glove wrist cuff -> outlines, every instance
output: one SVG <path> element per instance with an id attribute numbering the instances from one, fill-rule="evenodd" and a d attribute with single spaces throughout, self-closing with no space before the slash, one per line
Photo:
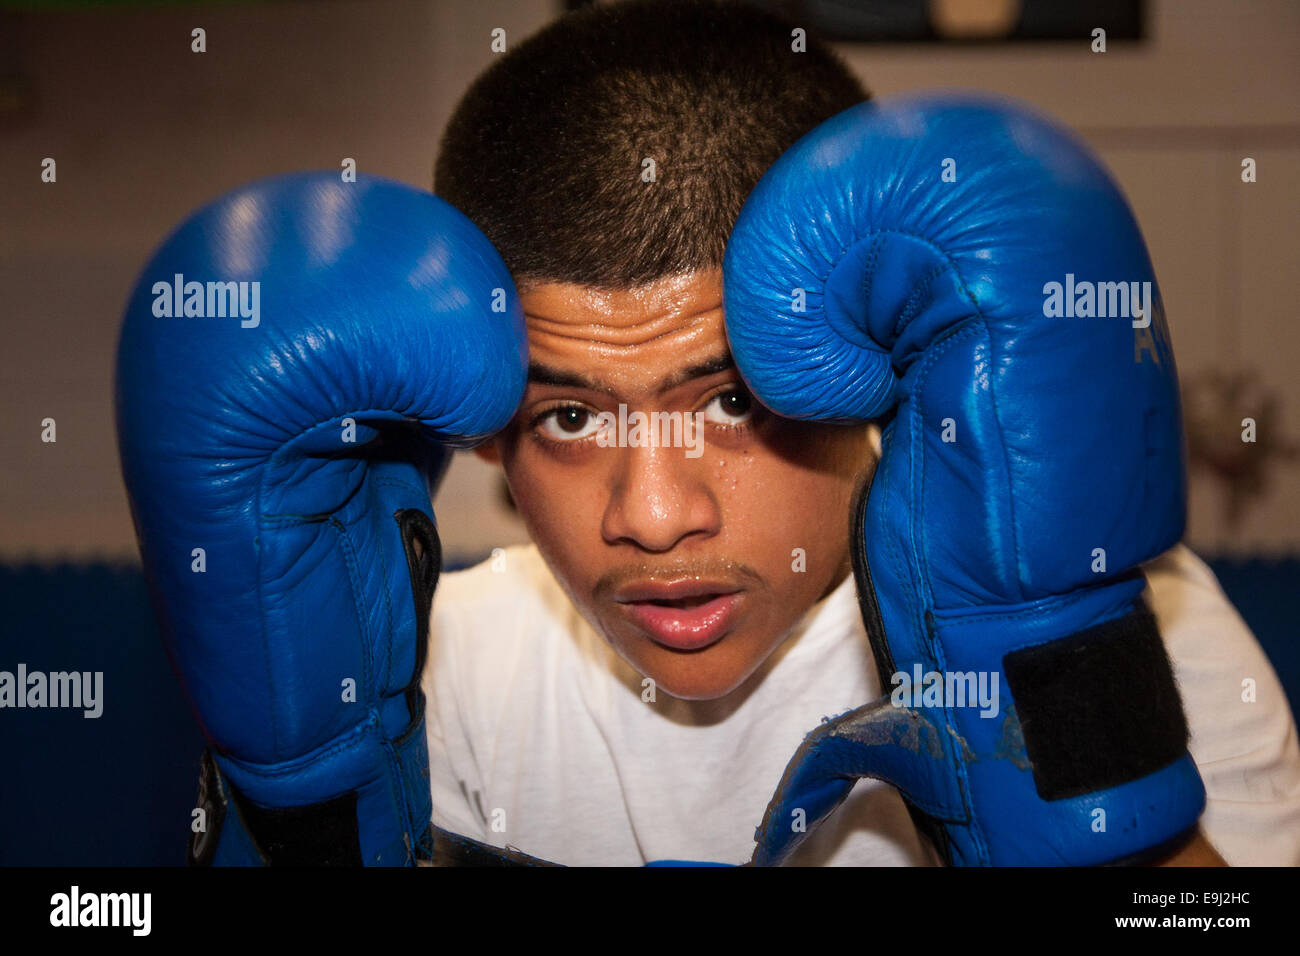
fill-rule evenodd
<path id="1" fill-rule="evenodd" d="M 219 823 L 236 830 L 229 838 L 240 848 L 232 862 L 248 865 L 412 865 L 432 857 L 431 804 L 423 694 L 416 690 L 416 716 L 398 739 L 385 739 L 377 721 L 369 721 L 345 737 L 290 763 L 270 766 L 245 764 L 231 757 L 205 755 L 201 794 L 225 812 L 216 814 Z M 222 862 L 218 852 L 228 837 L 215 833 L 216 846 L 205 854 L 192 852 L 195 862 Z M 338 793 L 338 780 L 359 781 L 352 789 Z M 282 793 L 293 792 L 295 805 L 285 806 Z"/>

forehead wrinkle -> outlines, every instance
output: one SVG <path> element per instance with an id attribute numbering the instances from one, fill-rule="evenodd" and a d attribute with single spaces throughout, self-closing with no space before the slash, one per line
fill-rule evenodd
<path id="1" fill-rule="evenodd" d="M 672 276 L 634 288 L 610 289 L 567 283 L 543 283 L 532 287 L 522 301 L 530 348 L 535 363 L 552 372 L 551 381 L 583 379 L 604 394 L 648 395 L 663 390 L 661 383 L 682 378 L 690 358 L 713 360 L 727 354 L 720 270 Z M 535 375 L 532 381 L 546 384 Z"/>
<path id="2" fill-rule="evenodd" d="M 650 283 L 629 288 L 613 289 L 567 283 L 539 283 L 521 296 L 525 320 L 530 332 L 555 336 L 560 339 L 577 339 L 609 347 L 634 346 L 654 342 L 677 331 L 686 332 L 722 319 L 721 270 L 705 270 L 666 277 Z"/>
<path id="3" fill-rule="evenodd" d="M 582 373 L 553 367 L 540 362 L 530 362 L 528 372 L 529 381 L 539 384 L 560 387 L 576 387 L 613 396 L 618 396 L 618 387 L 599 378 Z M 676 369 L 660 379 L 651 390 L 658 394 L 663 394 L 697 378 L 706 377 L 734 369 L 735 364 L 728 348 L 723 351 L 685 367 Z"/>
<path id="4" fill-rule="evenodd" d="M 702 325 L 721 320 L 721 308 L 712 308 L 683 321 L 679 316 L 661 315 L 645 321 L 626 326 L 619 326 L 602 323 L 577 323 L 526 313 L 525 317 L 528 329 L 542 335 L 563 339 L 575 340 L 612 349 L 623 349 L 646 345 L 676 334 L 687 334 Z"/>

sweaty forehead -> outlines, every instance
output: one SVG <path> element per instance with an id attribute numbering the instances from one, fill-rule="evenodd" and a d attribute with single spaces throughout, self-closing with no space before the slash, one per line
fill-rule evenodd
<path id="1" fill-rule="evenodd" d="M 631 289 L 609 290 L 569 283 L 535 283 L 520 295 L 528 331 L 530 362 L 602 382 L 621 392 L 643 391 L 680 368 L 726 352 L 721 273 L 716 269 L 668 277 Z"/>

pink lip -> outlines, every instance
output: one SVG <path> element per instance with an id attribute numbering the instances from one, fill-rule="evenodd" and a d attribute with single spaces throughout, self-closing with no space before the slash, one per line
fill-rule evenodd
<path id="1" fill-rule="evenodd" d="M 644 600 L 620 601 L 634 623 L 647 633 L 655 642 L 673 649 L 686 651 L 703 649 L 721 639 L 727 631 L 741 599 L 740 591 L 720 595 L 704 603 L 689 608 L 671 607 Z"/>

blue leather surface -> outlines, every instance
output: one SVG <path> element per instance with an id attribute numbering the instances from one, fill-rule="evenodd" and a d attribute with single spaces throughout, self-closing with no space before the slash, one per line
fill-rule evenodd
<path id="1" fill-rule="evenodd" d="M 406 863 L 430 821 L 427 756 L 416 686 L 417 610 L 396 513 L 409 508 L 430 514 L 430 488 L 445 467 L 449 445 L 469 445 L 505 425 L 521 398 L 527 361 L 521 309 L 507 270 L 486 238 L 454 208 L 428 193 L 373 177 L 342 184 L 337 173 L 302 173 L 257 181 L 206 205 L 171 234 L 143 271 L 126 309 L 118 356 L 117 413 L 123 471 L 162 635 L 224 774 L 252 801 L 267 808 L 314 804 L 350 791 L 357 793 L 363 859 L 369 863 Z M 160 316 L 159 293 L 179 275 L 186 281 L 258 283 L 260 317 Z M 196 547 L 206 554 L 206 571 L 191 569 Z"/>
<path id="2" fill-rule="evenodd" d="M 1143 239 L 1122 194 L 1098 161 L 1070 133 L 1021 104 L 962 93 L 923 93 L 852 107 L 804 137 L 762 178 L 740 214 L 724 260 L 728 335 L 741 372 L 760 400 L 784 416 L 840 422 L 882 418 L 884 451 L 867 499 L 862 562 L 869 571 L 894 668 L 998 673 L 1004 654 L 1118 618 L 1133 609 L 1143 582 L 1125 573 L 1177 543 L 1185 528 L 1185 467 L 1176 373 L 1159 294 Z M 1024 753 L 1008 753 L 1003 743 L 1014 702 L 1003 681 L 1000 719 L 984 719 L 972 708 L 947 707 L 917 717 L 936 728 L 933 750 L 900 756 L 895 742 L 856 746 L 848 767 L 842 737 L 821 738 L 787 777 L 796 792 L 778 793 L 760 835 L 759 856 L 774 860 L 790 849 L 777 810 L 806 803 L 821 808 L 849 771 L 888 778 L 944 823 L 954 863 L 1096 863 L 1164 841 L 1195 823 L 1205 797 L 1198 776 L 1181 760 L 1140 781 L 1074 801 L 1039 800 Z M 1048 283 L 1151 283 L 1150 329 L 1138 330 L 1143 317 L 1048 317 L 1044 311 Z M 1100 806 L 1113 821 L 1105 834 L 1090 828 L 1089 813 Z M 1106 571 L 1093 570 L 1097 548 L 1105 550 Z M 881 731 L 879 715 L 865 726 L 870 735 Z"/>

